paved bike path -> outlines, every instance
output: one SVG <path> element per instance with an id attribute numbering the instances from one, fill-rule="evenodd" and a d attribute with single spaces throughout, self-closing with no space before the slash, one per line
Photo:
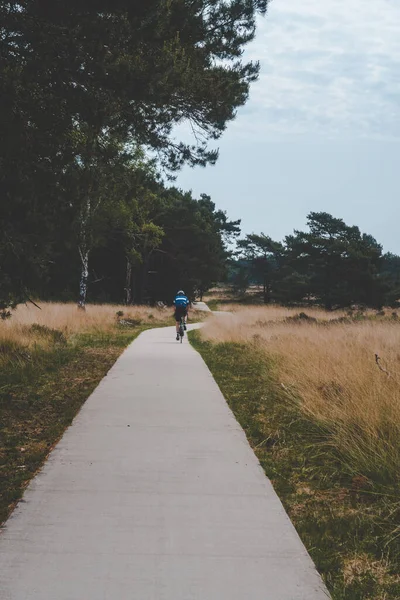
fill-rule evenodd
<path id="1" fill-rule="evenodd" d="M 326 600 L 327 594 L 308 555 L 204 362 L 185 340 L 182 345 L 174 341 L 174 328 L 146 331 L 128 348 L 91 396 L 50 457 L 43 470 L 33 481 L 0 536 L 0 600 L 194 600 Z"/>

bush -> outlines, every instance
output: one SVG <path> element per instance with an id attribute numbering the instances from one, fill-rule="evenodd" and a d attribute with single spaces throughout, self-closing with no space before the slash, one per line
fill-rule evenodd
<path id="1" fill-rule="evenodd" d="M 65 335 L 61 331 L 47 327 L 48 326 L 37 324 L 39 323 L 34 323 L 30 328 L 31 332 L 37 335 L 48 339 L 54 343 L 54 344 L 65 345 L 67 342 Z"/>

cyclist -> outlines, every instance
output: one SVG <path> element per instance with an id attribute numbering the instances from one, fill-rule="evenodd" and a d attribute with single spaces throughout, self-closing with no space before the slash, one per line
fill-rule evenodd
<path id="1" fill-rule="evenodd" d="M 179 290 L 173 302 L 175 308 L 175 312 L 174 316 L 176 321 L 176 338 L 179 342 L 179 330 L 181 318 L 183 318 L 184 326 L 184 330 L 187 329 L 186 325 L 188 313 L 190 302 L 188 298 L 185 294 L 183 290 Z"/>

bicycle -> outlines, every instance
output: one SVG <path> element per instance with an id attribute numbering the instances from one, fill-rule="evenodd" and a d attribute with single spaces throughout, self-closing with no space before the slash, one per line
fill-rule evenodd
<path id="1" fill-rule="evenodd" d="M 178 330 L 180 341 L 181 344 L 183 342 L 184 332 L 184 318 L 182 315 L 180 318 L 179 332 Z"/>

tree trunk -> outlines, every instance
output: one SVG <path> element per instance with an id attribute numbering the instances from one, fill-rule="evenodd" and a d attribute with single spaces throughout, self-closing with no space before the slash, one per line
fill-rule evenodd
<path id="1" fill-rule="evenodd" d="M 89 270 L 89 257 L 90 247 L 88 243 L 88 226 L 91 215 L 91 203 L 89 195 L 81 209 L 80 222 L 80 239 L 79 252 L 81 260 L 81 271 L 78 307 L 85 311 L 88 282 Z"/>
<path id="2" fill-rule="evenodd" d="M 78 308 L 85 310 L 86 304 L 87 288 L 88 284 L 89 268 L 89 250 L 79 248 L 81 259 L 81 273 L 79 293 L 79 297 Z"/>
<path id="3" fill-rule="evenodd" d="M 270 302 L 270 290 L 267 278 L 264 279 L 263 288 L 263 294 L 264 304 L 269 304 Z"/>
<path id="4" fill-rule="evenodd" d="M 141 273 L 140 290 L 140 304 L 143 304 L 144 302 L 147 290 L 148 277 L 148 273 L 149 263 L 150 254 L 147 254 L 143 256 L 143 260 Z"/>
<path id="5" fill-rule="evenodd" d="M 132 264 L 128 259 L 127 262 L 126 275 L 125 296 L 125 301 L 126 305 L 131 305 L 132 303 Z"/>

